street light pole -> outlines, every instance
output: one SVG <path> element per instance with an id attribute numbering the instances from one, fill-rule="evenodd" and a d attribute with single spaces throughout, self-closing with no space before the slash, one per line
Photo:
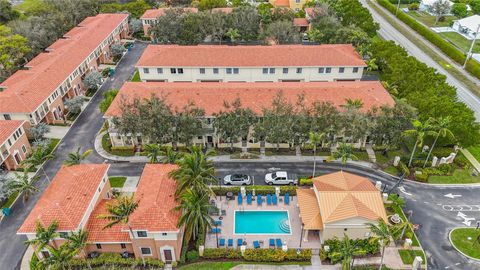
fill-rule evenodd
<path id="1" fill-rule="evenodd" d="M 400 5 L 401 0 L 398 0 L 397 5 L 396 12 L 395 13 L 395 17 L 397 15 Z"/>
<path id="2" fill-rule="evenodd" d="M 466 66 L 468 61 L 470 58 L 472 54 L 472 53 L 477 37 L 480 30 L 480 24 L 478 24 L 476 32 L 471 44 L 469 51 L 466 57 L 465 61 L 463 65 L 463 69 L 465 69 Z"/>

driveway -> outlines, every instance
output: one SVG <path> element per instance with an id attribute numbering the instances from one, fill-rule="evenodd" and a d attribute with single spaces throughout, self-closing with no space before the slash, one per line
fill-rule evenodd
<path id="1" fill-rule="evenodd" d="M 94 148 L 94 135 L 99 131 L 103 124 L 103 119 L 98 107 L 99 104 L 103 98 L 102 93 L 111 89 L 119 89 L 127 79 L 128 81 L 135 70 L 134 66 L 145 49 L 146 44 L 137 42 L 131 51 L 126 54 L 117 67 L 115 75 L 112 79 L 108 79 L 102 87 L 98 90 L 99 92 L 91 101 L 60 143 L 55 153 L 56 158 L 48 162 L 43 166 L 48 176 L 53 177 L 59 169 L 63 161 L 70 152 L 74 152 L 79 147 L 84 149 Z M 41 179 L 37 182 L 37 186 L 41 191 L 30 198 L 30 200 L 23 206 L 20 199 L 12 208 L 12 215 L 4 219 L 0 224 L 0 270 L 19 269 L 21 260 L 26 248 L 24 244 L 26 237 L 16 235 L 16 231 L 21 225 L 31 210 L 42 193 L 48 185 L 46 178 L 41 174 Z M 88 157 L 87 162 L 94 163 L 102 163 L 104 160 L 94 152 Z"/>

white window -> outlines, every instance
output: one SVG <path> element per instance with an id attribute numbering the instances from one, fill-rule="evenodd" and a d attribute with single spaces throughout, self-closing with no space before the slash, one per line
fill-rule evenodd
<path id="1" fill-rule="evenodd" d="M 219 69 L 217 68 L 213 68 L 213 72 L 214 74 L 218 74 L 219 73 Z"/>
<path id="2" fill-rule="evenodd" d="M 353 73 L 358 73 L 359 69 L 358 67 L 354 67 L 353 69 Z"/>
<path id="3" fill-rule="evenodd" d="M 275 68 L 270 68 L 269 71 L 270 74 L 275 74 Z"/>
<path id="4" fill-rule="evenodd" d="M 205 74 L 205 68 L 200 68 L 199 70 L 200 74 Z"/>
<path id="5" fill-rule="evenodd" d="M 288 70 L 290 69 L 286 68 L 283 68 L 283 74 L 288 74 Z"/>
<path id="6" fill-rule="evenodd" d="M 150 73 L 149 72 L 149 69 L 147 68 L 143 68 L 143 72 L 146 74 Z"/>
<path id="7" fill-rule="evenodd" d="M 3 114 L 4 119 L 7 120 L 11 120 L 11 116 L 8 114 Z"/>
<path id="8" fill-rule="evenodd" d="M 239 74 L 239 68 L 233 68 L 233 73 L 235 74 Z"/>
<path id="9" fill-rule="evenodd" d="M 268 68 L 263 68 L 262 70 L 263 74 L 268 74 Z"/>
<path id="10" fill-rule="evenodd" d="M 226 73 L 228 74 L 232 74 L 232 68 L 226 68 Z"/>
<path id="11" fill-rule="evenodd" d="M 327 67 L 326 69 L 325 67 L 325 73 L 331 73 L 331 67 Z"/>
<path id="12" fill-rule="evenodd" d="M 345 69 L 344 67 L 340 67 L 339 69 L 339 73 L 344 73 Z"/>
<path id="13" fill-rule="evenodd" d="M 325 68 L 321 67 L 318 69 L 318 73 L 322 73 L 320 74 L 325 73 Z"/>
<path id="14" fill-rule="evenodd" d="M 183 74 L 183 68 L 178 68 L 177 70 L 178 74 Z"/>
<path id="15" fill-rule="evenodd" d="M 149 256 L 147 255 L 152 255 L 151 250 L 149 247 L 142 247 L 140 248 L 141 252 L 142 255 L 146 255 Z"/>
<path id="16" fill-rule="evenodd" d="M 302 72 L 302 68 L 297 68 L 296 71 L 297 74 L 301 74 Z"/>
<path id="17" fill-rule="evenodd" d="M 24 154 L 28 151 L 27 150 L 25 146 L 26 145 L 22 145 L 22 150 Z"/>
<path id="18" fill-rule="evenodd" d="M 157 68 L 157 73 L 159 74 L 163 74 L 163 68 Z"/>

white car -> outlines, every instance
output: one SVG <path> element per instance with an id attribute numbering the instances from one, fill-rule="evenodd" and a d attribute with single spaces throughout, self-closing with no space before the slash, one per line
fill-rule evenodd
<path id="1" fill-rule="evenodd" d="M 269 185 L 296 185 L 298 182 L 296 175 L 292 174 L 289 174 L 285 171 L 276 171 L 278 172 L 269 173 L 265 175 L 265 183 Z"/>
<path id="2" fill-rule="evenodd" d="M 225 185 L 250 185 L 252 182 L 251 177 L 245 174 L 231 174 L 233 175 L 228 175 L 223 178 L 223 181 Z"/>

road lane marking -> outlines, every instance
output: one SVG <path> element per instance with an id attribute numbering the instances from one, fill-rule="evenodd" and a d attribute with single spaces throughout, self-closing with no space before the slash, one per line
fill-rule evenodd
<path id="1" fill-rule="evenodd" d="M 458 197 L 462 197 L 462 195 L 456 195 L 455 193 L 455 195 L 451 193 L 449 193 L 443 196 L 446 197 L 453 199 Z"/>
<path id="2" fill-rule="evenodd" d="M 405 191 L 405 188 L 402 186 L 401 185 L 398 189 L 403 193 L 407 195 L 412 196 L 412 194 Z"/>

